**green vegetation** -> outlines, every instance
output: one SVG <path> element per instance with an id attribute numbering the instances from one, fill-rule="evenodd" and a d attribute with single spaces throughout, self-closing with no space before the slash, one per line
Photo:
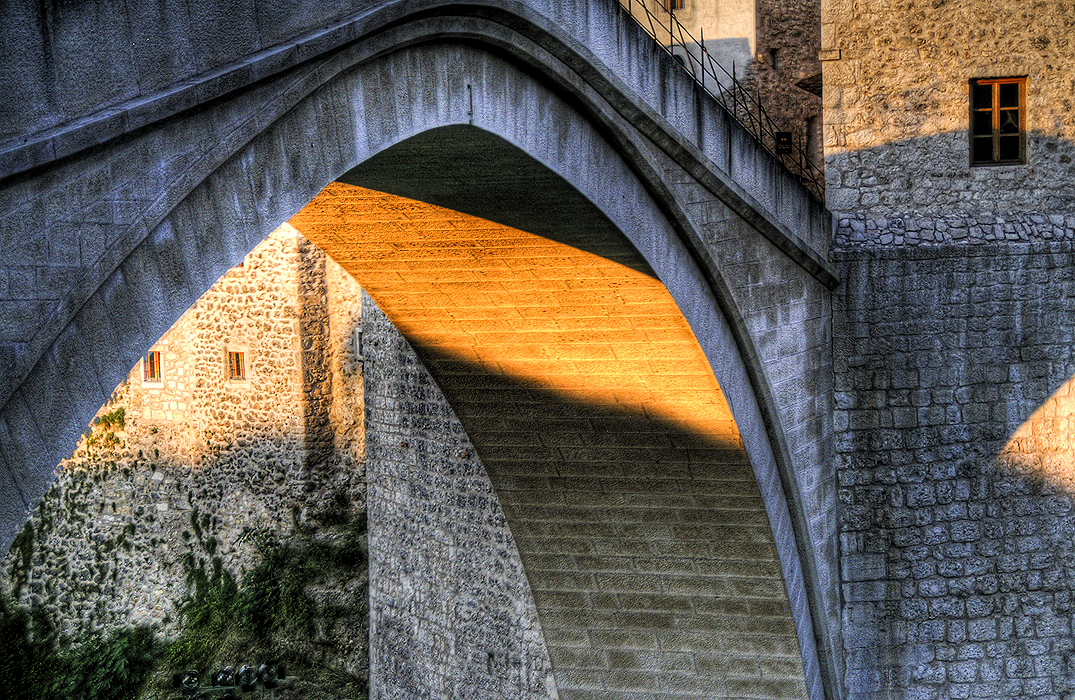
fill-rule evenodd
<path id="1" fill-rule="evenodd" d="M 125 409 L 122 405 L 95 418 L 87 433 L 85 433 L 85 446 L 89 453 L 95 448 L 106 450 L 119 446 L 120 441 L 116 432 L 125 428 Z"/>
<path id="2" fill-rule="evenodd" d="M 116 630 L 106 638 L 94 636 L 73 644 L 57 639 L 55 628 L 45 611 L 38 607 L 29 611 L 14 607 L 0 598 L 0 684 L 9 700 L 68 700 L 72 698 L 130 700 L 137 698 L 158 656 L 161 646 L 149 628 L 143 627 Z"/>
<path id="3" fill-rule="evenodd" d="M 332 626 L 339 618 L 368 615 L 364 597 L 357 606 L 318 605 L 308 596 L 308 587 L 321 583 L 329 586 L 366 575 L 367 559 L 365 514 L 354 514 L 345 496 L 333 498 L 319 520 L 321 528 L 301 528 L 296 522 L 294 535 L 283 542 L 271 531 L 247 529 L 239 542 L 254 546 L 259 554 L 256 564 L 239 582 L 223 565 L 216 538 L 207 534 L 216 523 L 193 508 L 190 521 L 196 537 L 186 534 L 189 551 L 180 559 L 191 591 L 178 606 L 182 632 L 171 644 L 157 639 L 149 627 L 116 629 L 110 635 L 68 640 L 58 635 L 53 621 L 42 606 L 25 610 L 0 599 L 0 687 L 17 689 L 11 700 L 134 700 L 170 683 L 171 674 L 190 667 L 206 671 L 239 661 L 285 663 L 291 676 L 318 697 L 365 699 L 369 680 L 323 663 L 325 639 L 314 641 L 319 629 Z M 24 531 L 17 544 L 21 559 L 32 557 L 33 528 Z M 135 529 L 131 523 L 115 541 L 123 547 Z"/>
<path id="4" fill-rule="evenodd" d="M 320 522 L 331 521 L 334 538 L 330 544 L 316 539 L 313 530 L 296 526 L 295 536 L 281 543 L 272 531 L 247 528 L 238 542 L 251 544 L 259 551 L 258 563 L 237 583 L 216 555 L 216 538 L 202 536 L 209 521 L 193 510 L 191 520 L 200 549 L 193 546 L 182 561 L 192 593 L 180 608 L 184 632 L 166 651 L 167 667 L 210 669 L 242 658 L 285 663 L 292 674 L 302 677 L 326 697 L 366 698 L 368 680 L 321 664 L 310 643 L 318 627 L 344 616 L 356 614 L 369 617 L 364 598 L 359 609 L 315 605 L 307 594 L 307 587 L 318 580 L 365 577 L 367 554 L 365 514 L 340 517 L 340 501 L 332 500 L 333 513 L 327 511 Z"/>
<path id="5" fill-rule="evenodd" d="M 121 406 L 107 413 L 106 413 L 95 419 L 94 423 L 103 429 L 110 430 L 123 429 L 125 426 L 125 408 Z"/>
<path id="6" fill-rule="evenodd" d="M 31 568 L 34 548 L 34 538 L 35 532 L 32 521 L 26 523 L 23 529 L 15 539 L 11 549 L 19 555 L 15 560 L 12 566 L 11 577 L 14 583 L 14 595 L 18 598 L 24 585 L 26 585 Z"/>

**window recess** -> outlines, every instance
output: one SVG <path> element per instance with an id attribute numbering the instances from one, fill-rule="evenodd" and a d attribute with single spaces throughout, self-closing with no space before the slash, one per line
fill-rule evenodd
<path id="1" fill-rule="evenodd" d="M 1026 163 L 1026 77 L 974 79 L 970 81 L 970 165 L 975 166 L 1021 164 Z"/>
<path id="2" fill-rule="evenodd" d="M 149 351 L 143 359 L 143 382 L 162 382 L 160 358 L 160 351 Z"/>
<path id="3" fill-rule="evenodd" d="M 228 377 L 232 380 L 241 380 L 246 379 L 244 353 L 240 351 L 228 351 Z"/>

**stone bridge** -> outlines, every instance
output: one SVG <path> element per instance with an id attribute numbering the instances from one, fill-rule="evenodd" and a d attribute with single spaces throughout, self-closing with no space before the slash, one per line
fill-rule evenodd
<path id="1" fill-rule="evenodd" d="M 0 70 L 6 101 L 0 124 L 0 373 L 0 520 L 6 549 L 94 413 L 141 355 L 217 278 L 277 226 L 288 220 L 347 268 L 378 303 L 367 310 L 372 567 L 373 692 L 376 697 L 454 697 L 468 694 L 585 697 L 838 697 L 840 623 L 832 443 L 831 291 L 838 281 L 827 261 L 831 225 L 827 212 L 612 1 L 598 0 L 319 3 L 163 2 L 140 4 L 103 0 L 85 4 L 4 3 L 2 32 L 10 59 Z M 478 623 L 487 603 L 465 610 L 451 600 L 493 600 L 513 614 Z"/>

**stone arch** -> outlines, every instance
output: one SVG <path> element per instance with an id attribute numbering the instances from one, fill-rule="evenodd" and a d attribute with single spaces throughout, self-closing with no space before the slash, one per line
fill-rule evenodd
<path id="1" fill-rule="evenodd" d="M 756 389 L 766 374 L 741 331 L 720 312 L 734 312 L 734 302 L 713 287 L 721 272 L 700 264 L 695 251 L 684 240 L 690 220 L 666 191 L 641 137 L 616 128 L 618 120 L 588 88 L 577 90 L 568 100 L 547 85 L 562 78 L 563 66 L 533 47 L 524 62 L 504 60 L 504 28 L 489 29 L 491 52 L 471 45 L 482 32 L 471 26 L 450 41 L 423 36 L 423 43 L 386 38 L 386 47 L 326 79 L 312 69 L 303 78 L 317 85 L 269 124 L 245 122 L 250 141 L 218 148 L 219 167 L 175 191 L 175 204 L 156 221 L 146 218 L 148 233 L 97 284 L 87 275 L 84 287 L 58 314 L 63 326 L 3 409 L 3 456 L 16 483 L 7 490 L 23 500 L 6 506 L 8 514 L 24 512 L 48 485 L 52 466 L 74 443 L 86 419 L 137 358 L 214 280 L 279 223 L 292 215 L 326 184 L 378 152 L 435 127 L 466 124 L 492 132 L 546 166 L 588 197 L 632 242 L 669 289 L 698 336 L 728 396 L 765 496 L 796 618 L 812 697 L 821 697 L 820 669 L 814 643 L 816 619 L 811 619 L 800 553 L 784 488 L 779 456 L 770 439 L 779 433 L 779 420 L 757 400 Z M 626 160 L 609 144 L 633 148 Z M 537 81 L 531 71 L 542 63 L 546 72 Z M 582 113 L 574 108 L 581 96 L 589 98 Z M 400 50 L 391 41 L 412 45 Z"/>
<path id="2" fill-rule="evenodd" d="M 490 540 L 513 537 L 533 590 L 561 696 L 579 697 L 594 689 L 663 691 L 667 697 L 702 692 L 710 696 L 801 697 L 801 662 L 797 678 L 787 671 L 789 649 L 798 656 L 776 552 L 753 472 L 711 369 L 664 285 L 617 230 L 553 174 L 511 168 L 512 158 L 494 144 L 489 157 L 534 191 L 542 209 L 562 208 L 571 223 L 538 223 L 542 236 L 378 192 L 334 183 L 291 221 L 352 272 L 411 343 L 432 376 L 424 384 L 387 376 L 399 364 L 415 375 L 417 360 L 381 345 L 403 345 L 392 333 L 370 331 L 367 354 L 371 550 L 384 571 L 392 560 L 437 562 L 425 570 L 451 570 L 459 565 L 442 550 L 460 540 L 474 552 L 489 546 L 460 522 L 472 517 L 458 512 L 455 501 L 474 500 L 477 470 L 490 482 L 481 493 L 496 493 L 512 533 L 494 535 L 490 522 L 504 519 L 503 514 L 481 519 Z M 432 623 L 424 636 L 407 631 L 402 601 L 456 597 L 414 570 L 405 588 L 391 576 L 372 582 L 373 630 L 384 628 L 372 645 L 374 668 L 418 666 L 416 651 L 454 627 Z M 448 174 L 433 154 L 405 141 L 396 148 L 414 152 L 424 181 Z M 501 185 L 487 207 L 502 204 L 532 218 L 525 192 Z M 484 654 L 479 637 L 447 633 L 448 647 Z M 446 450 L 436 432 L 471 436 L 469 444 Z M 397 181 L 410 169 L 405 155 L 391 160 Z M 443 133 L 429 139 L 440 153 L 455 150 Z M 473 155 L 451 152 L 448 162 L 473 162 Z M 440 395 L 455 409 L 448 417 L 433 397 Z M 473 668 L 444 675 L 468 678 L 484 671 Z M 436 531 L 438 542 L 430 547 L 422 533 Z M 455 430 L 425 428 L 429 424 L 458 426 Z M 490 137 L 462 138 L 468 146 Z M 409 488 L 402 473 L 422 486 Z"/>

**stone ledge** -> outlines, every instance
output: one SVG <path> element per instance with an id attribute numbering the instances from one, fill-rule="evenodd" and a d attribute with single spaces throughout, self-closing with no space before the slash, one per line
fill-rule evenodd
<path id="1" fill-rule="evenodd" d="M 862 215 L 834 214 L 836 222 L 833 249 L 838 250 L 879 246 L 904 247 L 921 247 L 976 244 L 983 243 L 1023 243 L 1069 241 L 1075 240 L 1075 213 L 1011 212 L 1003 215 L 990 213 L 970 214 L 954 213 L 942 215 L 918 214 L 912 212 L 883 218 L 873 218 Z"/>

